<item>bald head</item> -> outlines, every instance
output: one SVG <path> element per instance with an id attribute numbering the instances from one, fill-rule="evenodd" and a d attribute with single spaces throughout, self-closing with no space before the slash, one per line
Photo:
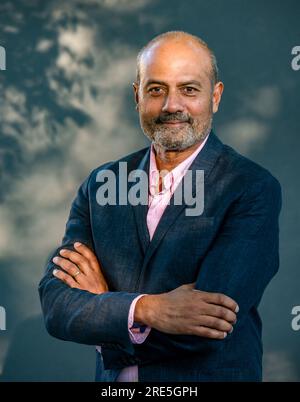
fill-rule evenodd
<path id="1" fill-rule="evenodd" d="M 160 149 L 177 152 L 192 148 L 206 137 L 211 129 L 213 113 L 217 112 L 223 90 L 223 83 L 218 80 L 217 67 L 213 53 L 201 39 L 187 33 L 174 31 L 163 34 L 155 38 L 144 47 L 139 53 L 137 62 L 137 81 L 133 85 L 135 100 L 140 119 L 141 126 L 146 136 L 154 142 Z"/>
<path id="2" fill-rule="evenodd" d="M 155 37 L 142 48 L 138 54 L 137 59 L 136 79 L 138 84 L 140 82 L 143 71 L 144 64 L 154 52 L 161 52 L 163 55 L 164 49 L 173 49 L 176 55 L 177 53 L 184 49 L 188 49 L 192 52 L 198 53 L 204 63 L 207 62 L 207 72 L 210 78 L 212 86 L 219 80 L 218 75 L 218 70 L 216 58 L 213 52 L 203 40 L 196 36 L 182 31 L 170 31 Z"/>

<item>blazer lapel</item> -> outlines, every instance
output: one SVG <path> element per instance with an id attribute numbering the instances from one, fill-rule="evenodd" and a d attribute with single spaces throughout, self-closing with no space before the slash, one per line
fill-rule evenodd
<path id="1" fill-rule="evenodd" d="M 150 242 L 150 238 L 147 226 L 147 220 L 148 204 L 145 205 L 140 204 L 132 206 L 134 213 L 136 223 L 142 249 L 145 254 Z M 150 155 L 150 146 L 136 170 L 141 170 L 145 172 L 148 178 Z M 129 190 L 133 184 L 128 186 Z M 147 196 L 148 198 L 148 191 Z"/>
<path id="2" fill-rule="evenodd" d="M 196 170 L 204 170 L 204 185 L 224 146 L 212 131 L 204 147 L 197 156 L 191 165 L 189 169 L 192 170 L 193 177 L 194 177 Z M 187 206 L 184 197 L 182 197 L 182 205 L 174 205 L 174 194 L 170 201 L 170 205 L 167 206 L 161 219 L 157 227 L 151 242 L 150 242 L 145 256 L 144 267 L 151 257 L 170 227 L 176 220 L 179 214 L 183 212 Z M 192 191 L 193 198 L 194 196 L 195 198 L 196 188 L 195 182 L 193 178 Z M 141 208 L 138 209 L 139 223 L 143 218 Z M 146 218 L 145 216 L 144 224 L 140 229 L 144 234 L 146 223 Z M 176 191 L 182 191 L 181 187 L 179 186 Z M 146 226 L 147 234 L 148 232 L 147 228 Z M 149 240 L 149 233 L 148 238 Z"/>

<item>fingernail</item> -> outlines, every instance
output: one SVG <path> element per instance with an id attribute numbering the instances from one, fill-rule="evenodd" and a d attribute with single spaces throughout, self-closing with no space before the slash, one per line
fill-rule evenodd
<path id="1" fill-rule="evenodd" d="M 229 332 L 230 335 L 232 333 L 234 328 L 232 326 L 232 328 Z"/>
<path id="2" fill-rule="evenodd" d="M 76 247 L 78 247 L 82 245 L 83 244 L 79 242 L 75 242 L 74 245 Z"/>
<path id="3" fill-rule="evenodd" d="M 224 332 L 224 338 L 228 337 L 227 336 L 227 332 Z"/>
<path id="4" fill-rule="evenodd" d="M 59 270 L 55 269 L 54 268 L 53 272 L 54 277 L 58 271 Z"/>
<path id="5" fill-rule="evenodd" d="M 63 249 L 61 249 L 60 252 L 60 254 L 64 254 L 67 250 Z"/>
<path id="6" fill-rule="evenodd" d="M 239 311 L 239 306 L 237 304 L 235 311 L 235 313 L 238 313 Z"/>
<path id="7" fill-rule="evenodd" d="M 56 263 L 59 261 L 59 256 L 58 258 L 57 256 L 53 258 L 53 262 Z"/>

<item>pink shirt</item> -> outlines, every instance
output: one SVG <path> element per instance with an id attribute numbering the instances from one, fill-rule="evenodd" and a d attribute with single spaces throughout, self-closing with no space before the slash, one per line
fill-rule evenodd
<path id="1" fill-rule="evenodd" d="M 157 168 L 153 144 L 151 144 L 149 174 L 149 197 L 148 202 L 147 225 L 150 237 L 150 240 L 152 240 L 154 233 L 163 214 L 174 192 L 188 169 L 205 144 L 208 138 L 208 135 L 203 142 L 199 146 L 191 155 L 172 170 L 162 177 L 162 191 L 159 192 L 159 172 Z M 152 328 L 147 327 L 142 334 L 139 328 L 133 328 L 134 322 L 134 311 L 136 303 L 145 294 L 142 294 L 133 300 L 129 311 L 128 324 L 129 333 L 131 341 L 134 343 L 140 344 L 144 342 Z M 120 373 L 116 381 L 119 382 L 138 382 L 138 365 L 125 367 Z"/>

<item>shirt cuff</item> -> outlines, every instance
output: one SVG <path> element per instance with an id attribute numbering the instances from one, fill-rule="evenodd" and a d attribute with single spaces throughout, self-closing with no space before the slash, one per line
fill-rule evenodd
<path id="1" fill-rule="evenodd" d="M 138 300 L 142 297 L 146 295 L 147 294 L 144 294 L 137 296 L 132 302 L 130 306 L 128 317 L 128 329 L 130 338 L 132 343 L 136 344 L 140 344 L 144 342 L 146 339 L 151 329 L 151 328 L 145 325 L 141 325 L 137 323 L 134 322 L 134 316 L 135 306 Z"/>

